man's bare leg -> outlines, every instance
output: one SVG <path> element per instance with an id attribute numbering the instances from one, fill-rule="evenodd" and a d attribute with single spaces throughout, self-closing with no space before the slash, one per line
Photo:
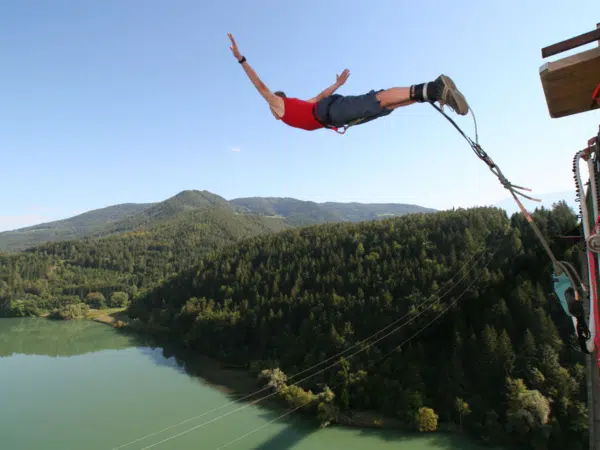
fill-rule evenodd
<path id="1" fill-rule="evenodd" d="M 384 90 L 375 94 L 381 106 L 390 109 L 409 105 L 418 102 L 440 102 L 440 104 L 446 104 L 452 108 L 457 114 L 466 115 L 469 109 L 466 101 L 464 97 L 456 87 L 453 81 L 448 77 L 444 75 L 440 75 L 437 79 L 432 82 L 424 83 L 407 87 L 396 87 Z"/>
<path id="2" fill-rule="evenodd" d="M 396 104 L 391 105 L 386 108 L 391 109 L 393 109 L 392 110 L 397 108 L 410 105 L 416 102 L 417 101 L 412 100 L 408 100 L 408 101 Z"/>
<path id="3" fill-rule="evenodd" d="M 387 107 L 391 109 L 401 106 L 405 106 L 416 102 L 417 101 L 410 98 L 410 88 L 406 87 L 392 87 L 394 88 L 387 89 L 377 93 L 376 97 L 382 107 Z"/>

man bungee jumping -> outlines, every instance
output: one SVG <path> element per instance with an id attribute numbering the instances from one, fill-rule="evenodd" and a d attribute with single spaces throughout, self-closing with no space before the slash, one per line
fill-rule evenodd
<path id="1" fill-rule="evenodd" d="M 350 126 L 367 122 L 390 114 L 394 109 L 415 103 L 438 102 L 440 106 L 447 105 L 459 115 L 466 115 L 469 110 L 468 104 L 449 76 L 441 75 L 433 81 L 405 87 L 395 87 L 376 91 L 372 90 L 362 95 L 342 95 L 333 93 L 345 83 L 349 75 L 348 69 L 344 70 L 341 75 L 336 75 L 336 82 L 313 98 L 306 100 L 288 97 L 281 91 L 271 92 L 248 63 L 245 57 L 240 54 L 235 39 L 228 33 L 231 43 L 230 49 L 256 88 L 267 102 L 274 117 L 292 127 L 310 131 L 325 128 L 337 130 L 342 127 L 346 130 Z"/>

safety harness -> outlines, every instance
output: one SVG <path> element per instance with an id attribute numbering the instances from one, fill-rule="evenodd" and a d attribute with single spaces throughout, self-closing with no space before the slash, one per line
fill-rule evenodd
<path id="1" fill-rule="evenodd" d="M 312 109 L 312 113 L 315 120 L 321 124 L 324 128 L 332 130 L 336 132 L 341 135 L 345 134 L 345 133 L 349 127 L 356 125 L 362 122 L 367 119 L 364 117 L 358 118 L 343 126 L 343 131 L 339 131 L 340 128 L 335 126 L 329 125 L 320 120 L 316 113 L 316 107 L 317 105 L 316 102 Z M 329 110 L 325 119 L 328 120 L 329 118 Z"/>

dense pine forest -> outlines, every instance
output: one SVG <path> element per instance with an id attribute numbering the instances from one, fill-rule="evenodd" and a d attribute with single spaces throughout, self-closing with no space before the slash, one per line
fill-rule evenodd
<path id="1" fill-rule="evenodd" d="M 49 315 L 71 318 L 84 316 L 86 308 L 123 307 L 130 299 L 142 294 L 164 280 L 198 264 L 205 254 L 251 236 L 275 232 L 314 222 L 358 221 L 362 219 L 434 211 L 414 205 L 398 204 L 318 203 L 287 198 L 254 198 L 227 200 L 208 191 L 186 190 L 162 202 L 145 204 L 123 204 L 92 211 L 67 219 L 0 234 L 0 316 Z M 22 253 L 15 253 L 15 249 L 23 249 Z"/>
<path id="2" fill-rule="evenodd" d="M 205 254 L 250 236 L 278 231 L 286 228 L 279 221 L 249 216 L 240 217 L 228 208 L 215 207 L 209 209 L 187 211 L 170 220 L 158 222 L 146 228 L 117 235 L 96 239 L 72 240 L 46 243 L 16 254 L 0 254 L 0 316 L 46 315 L 64 310 L 71 311 L 74 305 L 84 304 L 92 308 L 115 307 L 125 306 L 131 298 L 141 294 L 167 278 L 198 263 Z"/>
<path id="3" fill-rule="evenodd" d="M 584 361 L 573 337 L 572 323 L 567 319 L 552 291 L 551 266 L 528 223 L 517 214 L 509 221 L 502 211 L 490 207 L 417 215 L 371 223 L 320 225 L 251 238 L 210 255 L 197 265 L 133 301 L 129 313 L 154 331 L 182 347 L 260 372 L 275 387 L 283 389 L 283 396 L 294 408 L 313 399 L 312 408 L 324 422 L 342 422 L 356 411 L 375 411 L 417 429 L 435 429 L 435 422 L 454 425 L 487 441 L 538 449 L 587 449 L 587 421 L 585 404 Z M 557 254 L 576 263 L 578 255 L 571 240 L 559 238 L 577 225 L 576 218 L 564 203 L 551 210 L 537 211 L 535 218 Z M 381 330 L 380 338 L 396 328 L 390 325 L 407 314 L 403 327 L 376 342 L 365 339 Z M 291 376 L 325 360 L 329 362 L 290 381 Z"/>
<path id="4" fill-rule="evenodd" d="M 187 219 L 110 237 L 48 243 L 17 254 L 0 256 L 0 314 L 16 316 L 48 314 L 65 319 L 83 316 L 86 308 L 127 307 L 133 325 L 186 350 L 212 356 L 230 364 L 243 365 L 279 390 L 286 403 L 315 414 L 321 423 L 346 423 L 363 412 L 373 412 L 373 425 L 389 417 L 411 429 L 426 431 L 449 426 L 490 442 L 531 449 L 587 449 L 587 427 L 583 357 L 574 338 L 573 328 L 552 291 L 551 264 L 528 224 L 519 214 L 509 219 L 497 208 L 474 208 L 355 223 L 330 223 L 286 230 L 251 217 L 242 224 L 225 210 L 193 211 Z M 573 240 L 560 238 L 575 228 L 578 219 L 563 202 L 551 210 L 539 210 L 533 215 L 558 257 L 578 263 L 578 249 Z M 294 375 L 324 361 L 315 369 Z"/>

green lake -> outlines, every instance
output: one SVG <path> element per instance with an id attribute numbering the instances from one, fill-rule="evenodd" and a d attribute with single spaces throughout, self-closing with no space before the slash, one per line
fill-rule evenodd
<path id="1" fill-rule="evenodd" d="M 139 450 L 152 448 L 159 450 L 215 449 L 286 450 L 365 450 L 478 450 L 482 448 L 463 439 L 439 433 L 424 435 L 409 435 L 380 430 L 366 430 L 332 427 L 322 429 L 292 414 L 277 420 L 282 413 L 267 409 L 258 404 L 250 405 L 233 401 L 231 396 L 200 377 L 191 375 L 172 357 L 166 358 L 162 349 L 146 346 L 106 325 L 88 321 L 57 321 L 28 319 L 0 319 L 0 448 L 4 450 Z"/>

